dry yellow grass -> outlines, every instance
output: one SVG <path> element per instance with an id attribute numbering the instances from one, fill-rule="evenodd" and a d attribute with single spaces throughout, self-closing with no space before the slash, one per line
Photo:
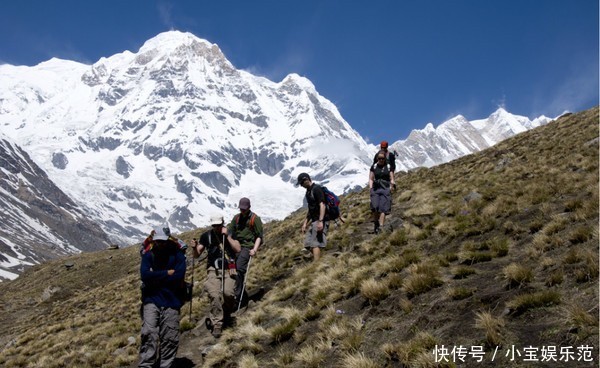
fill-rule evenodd
<path id="1" fill-rule="evenodd" d="M 234 364 L 247 366 L 310 367 L 360 364 L 436 366 L 431 351 L 436 344 L 495 342 L 538 345 L 567 338 L 573 343 L 597 346 L 598 329 L 589 318 L 598 314 L 598 144 L 586 144 L 598 137 L 598 110 L 591 110 L 512 138 L 490 149 L 434 168 L 424 168 L 397 174 L 398 192 L 394 194 L 393 212 L 386 222 L 396 230 L 373 237 L 367 190 L 343 196 L 347 223 L 330 229 L 328 246 L 320 262 L 314 263 L 301 257 L 302 235 L 298 232 L 305 210 L 300 210 L 282 221 L 275 221 L 266 225 L 267 242 L 254 263 L 248 285 L 251 291 L 260 285 L 268 287 L 265 296 L 237 318 L 237 326 L 227 330 L 203 361 L 206 367 Z M 59 262 L 37 266 L 13 282 L 0 284 L 0 366 L 13 367 L 118 367 L 134 364 L 139 342 L 139 257 L 134 248 L 76 256 L 76 272 L 66 272 Z M 200 295 L 206 268 L 196 265 L 194 305 L 183 343 L 193 344 L 197 336 L 213 339 L 200 323 L 208 309 L 207 297 Z M 477 310 L 506 310 L 512 311 L 499 322 L 496 315 L 473 317 Z M 464 196 L 478 192 L 482 198 L 465 203 Z M 61 287 L 53 296 L 43 299 L 45 289 Z M 506 289 L 503 279 L 527 287 Z M 531 333 L 525 326 L 532 320 L 541 333 Z M 187 241 L 200 233 L 200 229 L 181 236 Z M 499 338 L 487 334 L 500 329 Z"/>

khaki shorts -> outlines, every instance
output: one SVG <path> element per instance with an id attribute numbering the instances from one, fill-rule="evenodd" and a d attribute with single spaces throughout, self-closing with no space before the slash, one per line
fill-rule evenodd
<path id="1" fill-rule="evenodd" d="M 324 221 L 323 226 L 323 232 L 317 232 L 318 221 L 313 221 L 310 226 L 306 233 L 304 244 L 304 248 L 316 248 L 314 247 L 323 248 L 326 246 L 326 236 L 328 229 L 329 225 L 329 221 Z"/>

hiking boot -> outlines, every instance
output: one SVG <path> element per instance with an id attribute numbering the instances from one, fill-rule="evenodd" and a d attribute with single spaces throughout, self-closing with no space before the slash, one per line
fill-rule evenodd
<path id="1" fill-rule="evenodd" d="M 220 326 L 214 326 L 212 332 L 211 332 L 213 337 L 218 338 L 220 338 L 222 334 L 222 330 Z"/>
<path id="2" fill-rule="evenodd" d="M 380 225 L 378 221 L 374 221 L 374 234 L 378 234 L 380 231 Z"/>
<path id="3" fill-rule="evenodd" d="M 211 319 L 207 317 L 206 319 L 205 317 L 205 325 L 208 330 L 212 331 L 213 329 L 213 325 Z"/>
<path id="4" fill-rule="evenodd" d="M 260 287 L 259 290 L 250 295 L 249 296 L 249 300 L 250 300 L 254 302 L 261 300 L 265 293 L 265 289 L 264 287 Z"/>

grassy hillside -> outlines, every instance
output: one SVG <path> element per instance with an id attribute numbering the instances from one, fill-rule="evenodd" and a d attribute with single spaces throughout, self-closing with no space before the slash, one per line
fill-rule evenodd
<path id="1" fill-rule="evenodd" d="M 331 228 L 328 248 L 319 263 L 313 263 L 302 254 L 301 211 L 266 226 L 266 244 L 253 262 L 249 275 L 249 291 L 265 286 L 266 295 L 237 316 L 237 327 L 226 330 L 220 340 L 213 339 L 202 324 L 208 302 L 201 293 L 205 264 L 195 265 L 195 297 L 190 320 L 188 304 L 183 310 L 180 366 L 277 367 L 329 367 L 540 366 L 597 367 L 598 358 L 598 204 L 598 108 L 594 108 L 511 138 L 490 149 L 437 167 L 397 174 L 392 214 L 385 233 L 373 236 L 367 191 L 350 194 L 341 200 L 347 223 Z M 6 367 L 134 367 L 139 345 L 139 258 L 136 247 L 85 254 L 34 267 L 14 281 L 0 284 L 0 365 Z M 455 354 L 436 366 L 434 350 L 440 355 L 442 345 L 450 351 L 466 353 L 463 364 Z M 543 363 L 526 361 L 527 357 L 547 358 L 555 347 L 557 360 L 567 357 L 576 361 Z M 480 364 L 475 359 L 478 347 L 485 353 Z M 181 236 L 188 241 L 199 234 L 199 230 Z M 570 346 L 573 356 L 564 354 Z"/>

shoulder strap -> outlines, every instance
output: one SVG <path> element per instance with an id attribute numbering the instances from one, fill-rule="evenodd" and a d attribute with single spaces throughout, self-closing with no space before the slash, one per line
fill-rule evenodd
<path id="1" fill-rule="evenodd" d="M 252 212 L 250 212 L 250 217 L 247 223 L 251 230 L 252 231 L 254 232 L 254 226 L 255 222 L 256 214 Z M 235 222 L 235 229 L 237 232 L 237 226 L 239 222 L 240 214 L 236 214 L 234 218 Z"/>
<path id="2" fill-rule="evenodd" d="M 248 223 L 251 230 L 254 231 L 254 227 L 256 215 L 257 214 L 251 213 L 251 215 Z"/>

